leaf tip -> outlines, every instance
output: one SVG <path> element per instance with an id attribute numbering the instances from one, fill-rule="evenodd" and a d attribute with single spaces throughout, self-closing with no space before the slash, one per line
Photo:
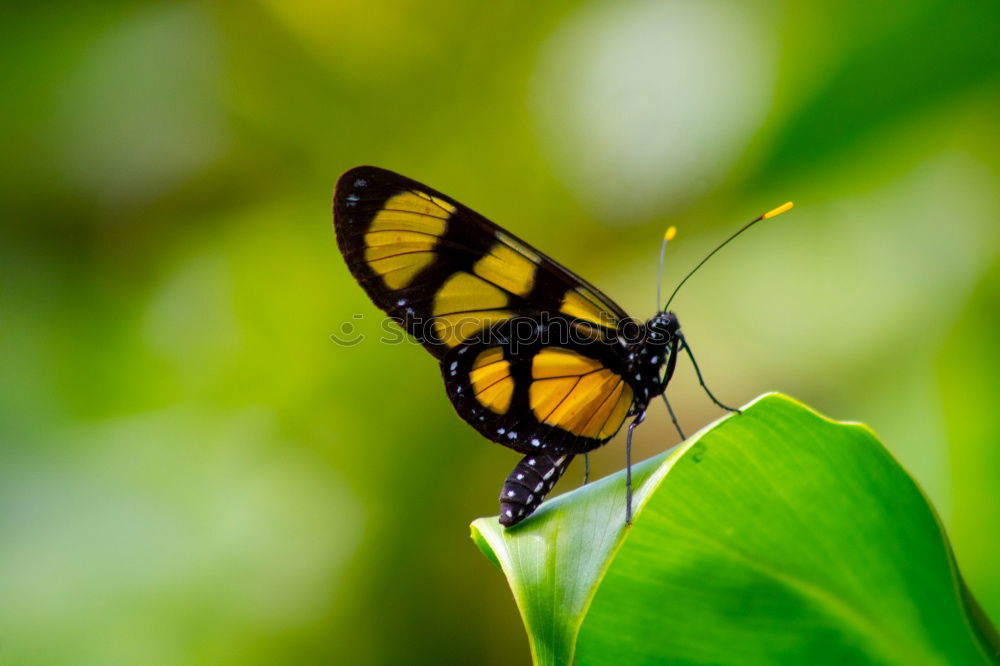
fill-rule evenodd
<path id="1" fill-rule="evenodd" d="M 486 518 L 478 518 L 470 524 L 470 537 L 474 543 L 487 559 L 493 563 L 498 569 L 502 569 L 498 556 L 482 528 L 489 529 L 489 525 L 484 523 L 492 519 Z"/>

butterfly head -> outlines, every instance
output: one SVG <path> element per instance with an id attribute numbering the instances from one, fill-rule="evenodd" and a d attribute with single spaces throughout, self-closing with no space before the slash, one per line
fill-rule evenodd
<path id="1" fill-rule="evenodd" d="M 667 311 L 663 311 L 658 313 L 646 323 L 647 335 L 647 344 L 654 346 L 659 346 L 666 347 L 676 338 L 680 330 L 680 324 L 675 314 Z"/>

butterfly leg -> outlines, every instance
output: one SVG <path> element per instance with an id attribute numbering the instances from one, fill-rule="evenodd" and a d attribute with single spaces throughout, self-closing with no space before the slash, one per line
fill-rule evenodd
<path id="1" fill-rule="evenodd" d="M 590 471 L 589 454 L 584 454 L 584 477 L 583 484 L 585 485 L 589 483 Z"/>
<path id="2" fill-rule="evenodd" d="M 682 338 L 682 342 L 683 348 L 689 357 L 695 370 L 699 383 L 713 403 L 725 410 L 739 414 L 742 414 L 741 410 L 730 407 L 722 403 L 714 396 L 705 383 L 697 363 L 692 352 L 686 338 Z"/>
<path id="3" fill-rule="evenodd" d="M 663 394 L 662 392 L 661 397 L 665 404 L 668 411 L 673 424 L 680 437 L 682 441 L 686 439 L 686 437 L 683 431 L 680 426 L 675 414 L 664 392 Z"/>
<path id="4" fill-rule="evenodd" d="M 643 408 L 628 426 L 626 442 L 626 524 L 630 526 L 632 523 L 632 486 L 631 453 L 632 437 L 634 429 L 644 421 L 645 415 L 645 408 Z"/>
<path id="5" fill-rule="evenodd" d="M 670 351 L 664 375 L 661 386 L 662 388 L 660 395 L 665 404 L 673 424 L 679 435 L 682 441 L 687 439 L 666 396 L 665 391 L 675 371 L 680 338 L 675 336 L 671 343 Z"/>
<path id="6" fill-rule="evenodd" d="M 538 453 L 527 455 L 517 464 L 504 483 L 500 498 L 500 512 L 499 523 L 507 528 L 515 525 L 533 513 L 540 505 L 547 494 L 561 477 L 574 456 L 567 454 L 555 454 Z"/>

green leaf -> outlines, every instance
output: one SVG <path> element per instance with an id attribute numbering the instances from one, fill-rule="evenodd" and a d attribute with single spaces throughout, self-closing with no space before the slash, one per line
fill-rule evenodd
<path id="1" fill-rule="evenodd" d="M 548 501 L 537 513 L 513 529 L 504 531 L 495 518 L 481 518 L 472 523 L 472 539 L 506 575 L 525 624 L 535 664 L 908 664 L 1000 664 L 1000 640 L 962 581 L 941 524 L 920 489 L 866 426 L 833 422 L 788 397 L 771 393 L 711 425 L 670 452 L 635 465 L 637 514 L 632 529 L 624 526 L 624 480 L 622 472 Z"/>

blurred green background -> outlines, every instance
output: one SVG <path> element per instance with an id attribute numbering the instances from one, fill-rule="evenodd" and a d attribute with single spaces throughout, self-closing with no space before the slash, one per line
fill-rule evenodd
<path id="1" fill-rule="evenodd" d="M 245 3 L 12 3 L 2 24 L 0 318 L 0 663 L 61 665 L 526 663 L 527 643 L 505 582 L 468 541 L 468 521 L 497 512 L 496 496 L 517 455 L 483 440 L 451 411 L 433 359 L 413 345 L 380 345 L 381 317 L 349 275 L 335 245 L 330 214 L 331 189 L 341 171 L 364 162 L 394 169 L 457 197 L 591 279 L 640 318 L 653 314 L 656 252 L 665 226 L 680 227 L 666 264 L 670 284 L 736 225 L 790 198 L 797 207 L 729 248 L 684 289 L 674 306 L 717 396 L 740 404 L 769 389 L 786 391 L 836 418 L 869 422 L 921 484 L 941 513 L 970 586 L 994 620 L 1000 619 L 1000 197 L 1000 3 L 914 0 L 882 2 L 468 2 L 259 0 Z M 669 394 L 690 432 L 718 416 L 683 362 Z M 638 433 L 639 458 L 676 441 L 662 408 Z M 592 457 L 598 475 L 622 467 L 624 448 L 618 440 Z M 352 348 L 330 342 L 346 323 L 368 338 Z M 581 481 L 577 465 L 560 485 L 565 490 Z"/>

